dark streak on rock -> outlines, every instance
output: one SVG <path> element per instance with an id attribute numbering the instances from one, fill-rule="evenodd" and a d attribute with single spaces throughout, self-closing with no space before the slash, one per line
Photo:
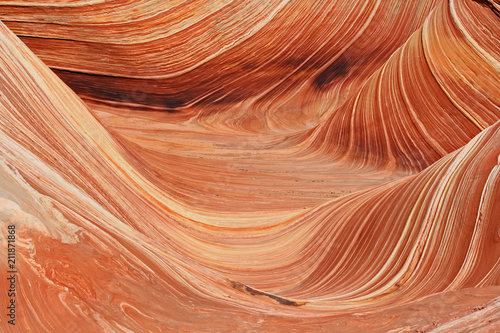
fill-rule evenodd
<path id="1" fill-rule="evenodd" d="M 148 108 L 162 109 L 168 112 L 177 112 L 191 105 L 202 105 L 206 106 L 215 105 L 228 105 L 240 102 L 249 98 L 255 93 L 257 88 L 252 89 L 247 86 L 245 89 L 235 89 L 229 92 L 223 89 L 220 89 L 203 98 L 199 98 L 205 94 L 209 84 L 204 81 L 200 81 L 198 85 L 194 87 L 186 84 L 186 89 L 180 89 L 178 83 L 176 86 L 167 80 L 148 80 L 132 78 L 117 77 L 105 75 L 79 72 L 68 70 L 52 69 L 75 93 L 88 97 L 105 101 L 120 103 L 129 103 Z"/>
<path id="2" fill-rule="evenodd" d="M 341 56 L 331 64 L 322 72 L 315 78 L 314 83 L 315 87 L 319 90 L 326 90 L 331 83 L 337 79 L 343 77 L 349 73 L 349 64 L 348 60 L 343 56 Z"/>
<path id="3" fill-rule="evenodd" d="M 190 104 L 195 100 L 195 96 L 186 92 L 161 94 L 156 92 L 154 80 L 151 80 L 151 87 L 144 84 L 145 80 L 141 79 L 113 77 L 113 76 L 93 74 L 72 71 L 66 70 L 52 69 L 73 91 L 80 95 L 101 100 L 120 103 L 130 103 L 145 106 L 150 106 L 163 109 L 168 112 L 176 112 Z"/>
<path id="4" fill-rule="evenodd" d="M 264 296 L 274 300 L 283 305 L 292 306 L 302 306 L 306 304 L 305 302 L 298 302 L 289 300 L 272 294 L 260 291 L 256 289 L 250 287 L 242 283 L 235 281 L 230 281 L 231 287 L 235 289 L 245 293 L 253 296 L 257 295 L 260 296 Z"/>

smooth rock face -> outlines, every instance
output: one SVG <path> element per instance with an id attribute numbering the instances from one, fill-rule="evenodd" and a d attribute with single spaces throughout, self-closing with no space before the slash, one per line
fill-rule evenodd
<path id="1" fill-rule="evenodd" d="M 496 0 L 332 1 L 294 0 L 94 1 L 42 0 L 38 1 L 0 1 L 0 209 L 1 230 L 0 275 L 1 332 L 498 332 L 500 326 L 500 5 Z M 8 225 L 16 225 L 15 256 L 16 296 L 9 296 Z M 7 306 L 13 298 L 16 304 L 15 326 L 9 322 Z"/>

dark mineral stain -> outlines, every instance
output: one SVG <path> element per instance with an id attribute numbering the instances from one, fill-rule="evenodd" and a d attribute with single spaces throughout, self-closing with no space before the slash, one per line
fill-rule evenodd
<path id="1" fill-rule="evenodd" d="M 53 71 L 74 91 L 78 94 L 88 97 L 112 102 L 125 103 L 131 103 L 139 105 L 164 109 L 169 112 L 175 112 L 184 107 L 193 103 L 196 99 L 196 95 L 186 91 L 162 93 L 162 88 L 157 86 L 160 84 L 152 81 L 146 84 L 143 79 L 126 78 L 77 72 L 55 69 Z"/>
<path id="2" fill-rule="evenodd" d="M 257 290 L 246 285 L 242 283 L 234 281 L 230 281 L 231 285 L 231 287 L 235 289 L 253 296 L 255 295 L 264 296 L 274 300 L 283 305 L 292 306 L 302 306 L 306 304 L 305 302 L 299 302 L 293 301 L 274 295 Z"/>
<path id="3" fill-rule="evenodd" d="M 190 100 L 181 99 L 180 96 L 173 96 L 166 98 L 162 98 L 161 100 L 164 107 L 171 110 L 179 108 L 185 107 L 189 101 Z"/>
<path id="4" fill-rule="evenodd" d="M 131 103 L 149 109 L 162 109 L 168 112 L 176 112 L 190 105 L 225 105 L 237 103 L 247 99 L 258 91 L 259 85 L 241 87 L 235 86 L 217 90 L 202 98 L 199 97 L 206 94 L 214 84 L 214 80 L 207 79 L 194 83 L 183 84 L 184 89 L 166 80 L 148 80 L 93 74 L 64 70 L 52 69 L 73 91 L 80 95 L 101 100 L 120 103 Z"/>
<path id="5" fill-rule="evenodd" d="M 322 72 L 315 78 L 314 83 L 315 87 L 319 90 L 326 90 L 331 83 L 337 79 L 343 77 L 349 73 L 349 63 L 347 59 L 343 56 L 341 56 L 331 64 Z"/>

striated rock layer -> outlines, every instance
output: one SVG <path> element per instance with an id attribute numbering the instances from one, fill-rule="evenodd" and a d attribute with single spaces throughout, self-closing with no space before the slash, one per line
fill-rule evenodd
<path id="1" fill-rule="evenodd" d="M 265 132 L 270 129 L 288 130 L 316 126 L 321 115 L 334 106 L 339 105 L 359 87 L 418 28 L 440 0 L 423 0 L 402 4 L 400 0 L 384 1 L 291 1 L 287 0 L 257 1 L 157 1 L 145 3 L 141 1 L 49 2 L 33 6 L 31 1 L 1 2 L 2 20 L 15 33 L 76 92 L 85 98 L 152 109 L 193 111 L 206 126 L 227 127 L 240 130 Z"/>
<path id="2" fill-rule="evenodd" d="M 2 250 L 7 248 L 8 225 L 16 225 L 16 326 L 1 320 L 1 332 L 444 332 L 500 330 L 500 23 L 498 2 L 469 0 L 423 1 L 83 1 L 0 1 L 0 62 L 0 208 Z M 0 277 L 2 307 L 10 302 L 8 279 Z M 7 275 L 7 251 L 1 251 L 0 268 Z"/>
<path id="3" fill-rule="evenodd" d="M 319 149 L 344 158 L 362 163 L 373 163 L 384 167 L 421 170 L 436 160 L 466 144 L 471 138 L 500 118 L 500 47 L 497 39 L 500 34 L 498 14 L 492 10 L 486 10 L 474 1 L 442 1 L 429 16 L 422 26 L 391 57 L 384 65 L 365 81 L 362 87 L 317 128 L 314 136 L 315 144 Z"/>

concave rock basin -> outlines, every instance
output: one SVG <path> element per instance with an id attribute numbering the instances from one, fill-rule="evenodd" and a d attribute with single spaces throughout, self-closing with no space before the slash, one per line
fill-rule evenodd
<path id="1" fill-rule="evenodd" d="M 495 0 L 330 0 L 149 0 L 70 0 L 0 1 L 0 268 L 0 332 L 500 332 L 500 3 Z"/>

